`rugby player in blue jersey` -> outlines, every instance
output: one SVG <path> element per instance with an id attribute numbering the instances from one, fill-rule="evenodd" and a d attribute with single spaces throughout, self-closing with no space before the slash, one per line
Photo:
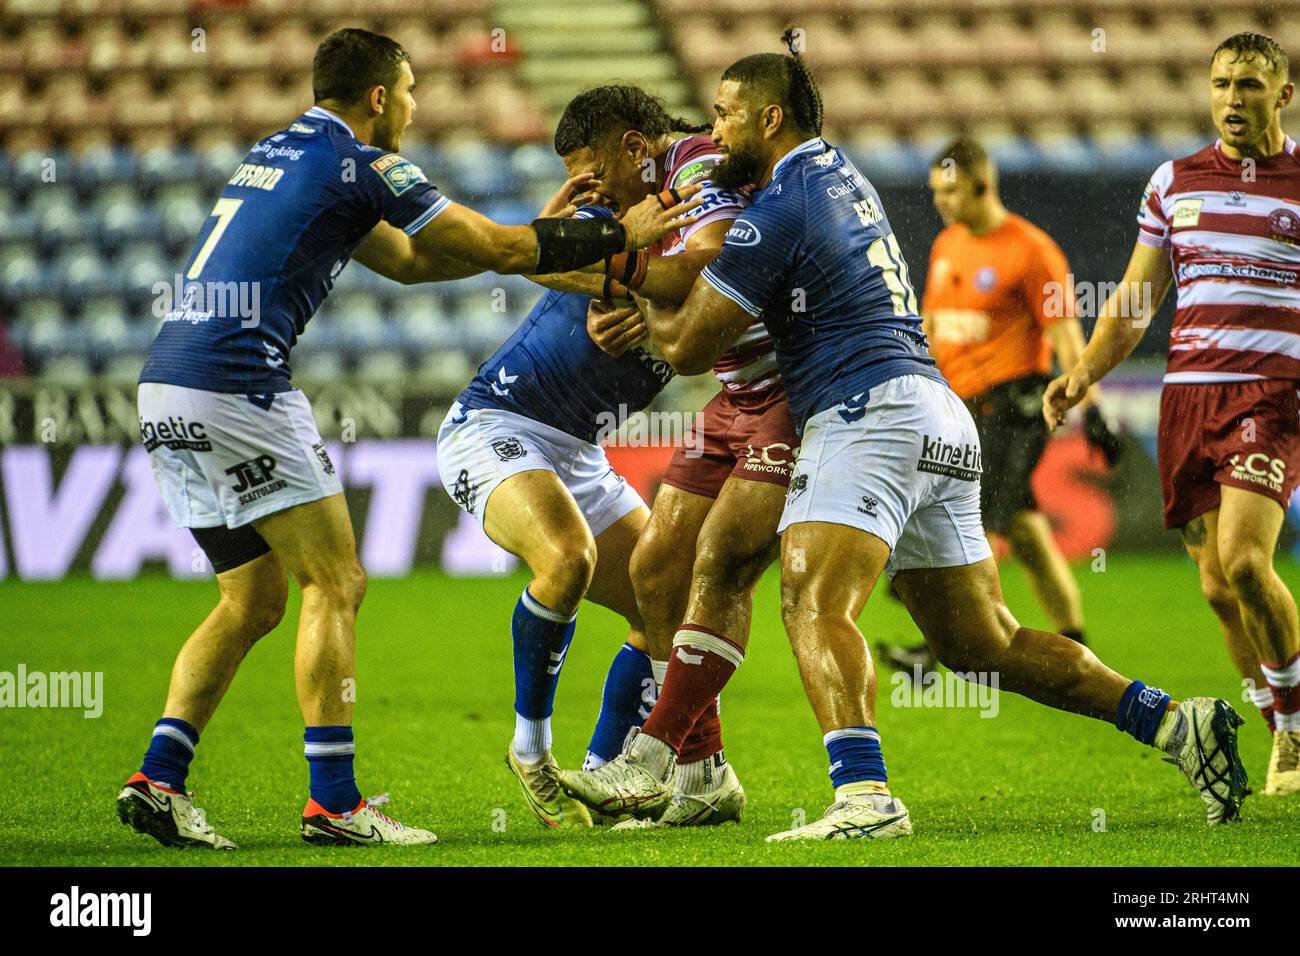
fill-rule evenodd
<path id="1" fill-rule="evenodd" d="M 929 356 L 905 263 L 877 193 L 842 151 L 821 139 L 822 105 L 815 83 L 798 55 L 758 54 L 741 59 L 725 71 L 716 96 L 714 136 L 726 158 L 714 177 L 719 186 L 754 181 L 760 188 L 751 207 L 732 225 L 721 253 L 704 271 L 676 316 L 646 313 L 650 335 L 681 375 L 704 371 L 737 333 L 760 315 L 772 334 L 791 407 L 804 439 L 782 518 L 782 617 L 829 754 L 836 800 L 819 821 L 771 836 L 770 840 L 899 837 L 913 831 L 908 810 L 889 790 L 875 715 L 875 674 L 856 621 L 882 572 L 888 575 L 937 658 L 957 672 L 999 677 L 1000 687 L 1067 711 L 1107 720 L 1177 763 L 1202 798 L 1211 824 L 1236 818 L 1246 791 L 1246 774 L 1235 749 L 1239 717 L 1226 701 L 1198 697 L 1175 702 L 1167 693 L 1112 672 L 1086 647 L 1068 638 L 1022 627 L 1006 607 L 979 513 L 980 446 L 974 423 Z M 649 812 L 669 799 L 675 752 L 645 728 L 622 757 L 588 774 L 561 772 L 561 788 L 603 812 Z M 672 659 L 656 707 L 680 709 L 684 723 L 716 694 L 734 668 L 714 647 L 688 643 Z"/>
<path id="2" fill-rule="evenodd" d="M 541 284 L 570 291 L 545 294 L 513 336 L 485 364 L 448 414 L 439 435 L 439 467 L 448 493 L 500 546 L 524 559 L 534 573 L 513 614 L 516 730 L 505 757 L 536 817 L 546 826 L 588 826 L 592 821 L 585 806 L 559 792 L 551 749 L 551 718 L 555 692 L 582 598 L 610 608 L 628 620 L 630 635 L 611 665 L 584 767 L 593 768 L 616 756 L 649 712 L 681 618 L 655 626 L 673 607 L 645 604 L 628 573 L 649 515 L 640 497 L 610 467 L 599 441 L 611 423 L 645 407 L 673 375 L 670 365 L 631 335 L 614 342 L 595 330 L 608 354 L 588 336 L 588 316 L 603 329 L 638 325 L 632 309 L 605 310 L 587 305 L 608 295 L 626 300 L 630 289 L 614 290 L 629 263 L 600 265 L 598 273 L 535 277 Z M 651 248 L 653 255 L 633 266 L 630 282 L 642 302 L 674 308 L 682 302 L 700 270 L 720 250 L 727 227 L 748 203 L 738 192 L 715 189 L 706 180 L 718 156 L 713 143 L 692 126 L 667 114 L 661 101 L 637 87 L 619 85 L 588 89 L 569 103 L 556 128 L 555 145 L 576 181 L 594 174 L 588 185 L 605 205 L 578 211 L 582 218 L 630 208 L 659 190 L 705 182 L 693 221 Z M 740 817 L 745 793 L 723 753 L 716 704 L 702 719 L 675 780 L 679 796 L 658 821 L 665 825 L 707 825 Z M 763 559 L 753 577 L 774 557 L 775 527 L 784 485 L 780 485 L 768 523 L 756 519 L 754 502 L 732 507 L 728 524 L 712 523 L 720 540 L 708 553 L 731 555 L 757 533 L 765 536 L 753 547 Z M 692 554 L 711 496 L 655 576 L 681 579 L 671 605 L 685 604 Z M 763 365 L 761 349 L 735 364 L 730 384 L 737 389 L 774 369 Z M 747 630 L 751 579 L 738 584 L 719 601 Z M 698 466 L 717 470 L 718 454 L 709 455 L 707 425 L 704 456 L 679 455 L 688 473 Z M 683 512 L 678 507 L 662 513 L 670 487 L 655 500 L 661 523 Z M 760 394 L 764 411 L 774 404 L 770 386 Z M 719 486 L 738 463 L 728 455 Z"/>
<path id="3" fill-rule="evenodd" d="M 295 664 L 297 696 L 304 719 L 311 788 L 300 830 L 308 842 L 331 844 L 433 843 L 434 834 L 398 824 L 361 797 L 353 776 L 354 624 L 366 585 L 340 484 L 305 398 L 290 382 L 289 352 L 350 257 L 402 283 L 450 279 L 486 270 L 508 273 L 557 273 L 648 245 L 683 223 L 692 205 L 654 196 L 616 221 L 563 219 L 581 182 L 570 182 L 531 226 L 501 226 L 443 197 L 418 168 L 396 152 L 414 109 L 412 71 L 407 55 L 394 40 L 366 31 L 346 28 L 329 36 L 317 50 L 313 66 L 314 106 L 285 129 L 256 143 L 229 180 L 185 267 L 185 289 L 160 326 L 141 376 L 138 400 L 142 435 L 166 506 L 177 525 L 190 529 L 217 574 L 219 603 L 179 651 L 167 700 L 140 770 L 128 780 L 117 801 L 120 820 L 168 845 L 235 846 L 214 830 L 186 793 L 186 776 L 198 739 L 251 645 L 277 625 L 284 610 L 288 574 L 303 590 Z"/>

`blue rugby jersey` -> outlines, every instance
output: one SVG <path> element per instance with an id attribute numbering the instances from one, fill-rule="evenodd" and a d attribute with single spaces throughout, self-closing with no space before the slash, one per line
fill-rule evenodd
<path id="1" fill-rule="evenodd" d="M 876 191 L 841 151 L 817 137 L 800 145 L 776 163 L 770 182 L 730 228 L 720 255 L 701 272 L 705 280 L 751 315 L 761 317 L 772 336 L 791 411 L 800 430 L 811 416 L 842 403 L 861 407 L 871 387 L 903 374 L 921 374 L 943 382 L 928 348 L 906 266 Z"/>
<path id="2" fill-rule="evenodd" d="M 361 240 L 383 219 L 412 236 L 450 205 L 418 167 L 397 154 L 360 143 L 341 119 L 315 106 L 287 127 L 255 144 L 226 185 L 183 269 L 184 292 L 166 315 L 151 345 L 140 380 L 226 393 L 274 394 L 290 389 L 289 352 Z"/>
<path id="3" fill-rule="evenodd" d="M 653 353 L 648 343 L 635 347 L 616 358 L 601 351 L 587 333 L 586 321 L 590 297 L 581 294 L 549 291 L 538 300 L 520 326 L 480 368 L 474 378 L 457 399 L 463 409 L 492 408 L 506 410 L 550 426 L 585 441 L 595 442 L 602 428 L 608 428 L 623 408 L 629 413 L 645 408 L 675 374 L 669 362 Z M 587 206 L 575 215 L 581 218 L 611 215 L 607 209 Z"/>

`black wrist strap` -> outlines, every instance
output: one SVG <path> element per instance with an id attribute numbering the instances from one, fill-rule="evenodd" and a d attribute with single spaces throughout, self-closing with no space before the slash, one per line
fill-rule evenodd
<path id="1" fill-rule="evenodd" d="M 627 241 L 625 230 L 621 223 L 607 218 L 579 219 L 561 219 L 545 218 L 534 220 L 531 224 L 537 234 L 538 248 L 537 264 L 533 272 L 539 275 L 573 271 L 623 251 Z"/>

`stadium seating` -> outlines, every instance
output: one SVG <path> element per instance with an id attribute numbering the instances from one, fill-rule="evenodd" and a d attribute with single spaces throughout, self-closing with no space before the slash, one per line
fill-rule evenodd
<path id="1" fill-rule="evenodd" d="M 277 128 L 311 103 L 309 64 L 318 39 L 340 25 L 364 25 L 393 34 L 409 49 L 420 82 L 407 151 L 448 194 L 506 222 L 526 222 L 551 193 L 563 171 L 548 144 L 557 112 L 578 87 L 609 76 L 643 80 L 696 119 L 704 116 L 720 71 L 743 51 L 777 50 L 782 29 L 796 25 L 824 93 L 828 135 L 847 146 L 873 180 L 915 181 L 935 149 L 960 128 L 984 138 L 1006 172 L 1109 170 L 1135 176 L 1207 139 L 1205 68 L 1210 51 L 1224 35 L 1255 26 L 1300 49 L 1300 0 L 1271 3 L 1223 0 L 1212 8 L 1186 0 L 863 0 L 617 0 L 593 23 L 585 0 L 10 0 L 0 0 L 0 357 L 15 342 L 33 372 L 67 377 L 88 372 L 129 378 L 158 320 L 156 283 L 170 283 L 220 189 L 251 139 Z M 537 291 L 526 280 L 490 277 L 425 288 L 398 286 L 355 266 L 346 270 L 303 347 L 298 374 L 354 372 L 379 380 L 416 373 L 438 380 L 470 369 L 523 314 Z M 454 350 L 455 357 L 430 359 L 431 350 Z"/>

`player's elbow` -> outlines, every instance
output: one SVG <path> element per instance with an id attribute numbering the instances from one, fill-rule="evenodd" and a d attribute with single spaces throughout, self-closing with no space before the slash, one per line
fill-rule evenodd
<path id="1" fill-rule="evenodd" d="M 665 358 L 679 375 L 688 376 L 701 374 L 709 371 L 712 365 L 712 357 L 697 348 L 692 348 L 689 342 L 674 342 L 664 344 L 663 353 Z"/>

